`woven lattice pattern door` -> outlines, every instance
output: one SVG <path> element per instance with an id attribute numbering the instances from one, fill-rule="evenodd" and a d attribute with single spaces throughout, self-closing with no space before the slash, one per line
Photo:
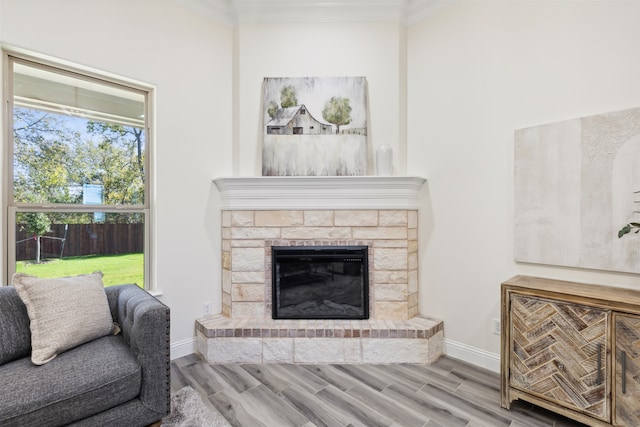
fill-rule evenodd
<path id="1" fill-rule="evenodd" d="M 567 407 L 606 421 L 611 417 L 607 396 L 608 385 L 606 348 L 609 317 L 609 311 L 580 305 L 515 294 L 511 298 L 511 348 L 510 385 Z"/>
<path id="2" fill-rule="evenodd" d="M 615 416 L 615 425 L 633 427 L 640 426 L 640 317 L 616 314 L 615 319 L 616 363 L 616 387 Z"/>

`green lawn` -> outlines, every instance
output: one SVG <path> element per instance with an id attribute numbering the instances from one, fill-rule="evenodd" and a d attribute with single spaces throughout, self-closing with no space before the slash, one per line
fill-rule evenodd
<path id="1" fill-rule="evenodd" d="M 60 259 L 48 259 L 38 265 L 30 261 L 19 261 L 16 265 L 16 271 L 44 278 L 70 276 L 91 273 L 95 271 L 103 271 L 103 281 L 105 286 L 134 283 L 141 287 L 144 287 L 144 258 L 142 252 L 132 254 L 108 255 L 99 256 L 95 255 L 72 257 Z"/>

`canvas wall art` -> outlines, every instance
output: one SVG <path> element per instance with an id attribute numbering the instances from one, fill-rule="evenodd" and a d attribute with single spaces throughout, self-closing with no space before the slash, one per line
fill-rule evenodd
<path id="1" fill-rule="evenodd" d="M 367 116 L 366 79 L 362 77 L 306 77 L 304 78 L 265 78 L 263 84 L 263 119 L 262 176 L 346 176 L 367 175 Z"/>
<path id="2" fill-rule="evenodd" d="M 625 272 L 640 273 L 640 234 L 631 234 L 618 238 L 618 230 L 629 222 L 640 222 L 640 203 L 638 191 L 640 187 L 640 108 L 630 109 L 523 129 L 515 130 L 514 237 L 514 252 L 516 261 Z"/>

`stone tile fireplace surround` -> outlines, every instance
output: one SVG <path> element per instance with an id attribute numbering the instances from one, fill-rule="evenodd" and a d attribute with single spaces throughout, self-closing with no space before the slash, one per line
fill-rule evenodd
<path id="1" fill-rule="evenodd" d="M 197 350 L 211 363 L 430 363 L 442 354 L 443 326 L 441 321 L 421 316 L 418 311 L 418 192 L 425 179 L 412 177 L 258 177 L 254 178 L 223 178 L 214 181 L 220 191 L 222 214 L 222 313 L 196 320 Z M 369 320 L 272 320 L 271 315 L 271 246 L 339 246 L 364 245 L 369 247 Z"/>

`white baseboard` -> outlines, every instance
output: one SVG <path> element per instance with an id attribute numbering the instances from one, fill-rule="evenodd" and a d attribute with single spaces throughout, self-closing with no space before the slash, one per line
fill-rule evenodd
<path id="1" fill-rule="evenodd" d="M 446 355 L 483 368 L 496 372 L 500 372 L 500 355 L 466 345 L 462 343 L 447 339 L 444 339 L 444 352 Z"/>
<path id="2" fill-rule="evenodd" d="M 171 343 L 170 348 L 170 356 L 171 360 L 173 360 L 196 352 L 196 337 Z"/>

